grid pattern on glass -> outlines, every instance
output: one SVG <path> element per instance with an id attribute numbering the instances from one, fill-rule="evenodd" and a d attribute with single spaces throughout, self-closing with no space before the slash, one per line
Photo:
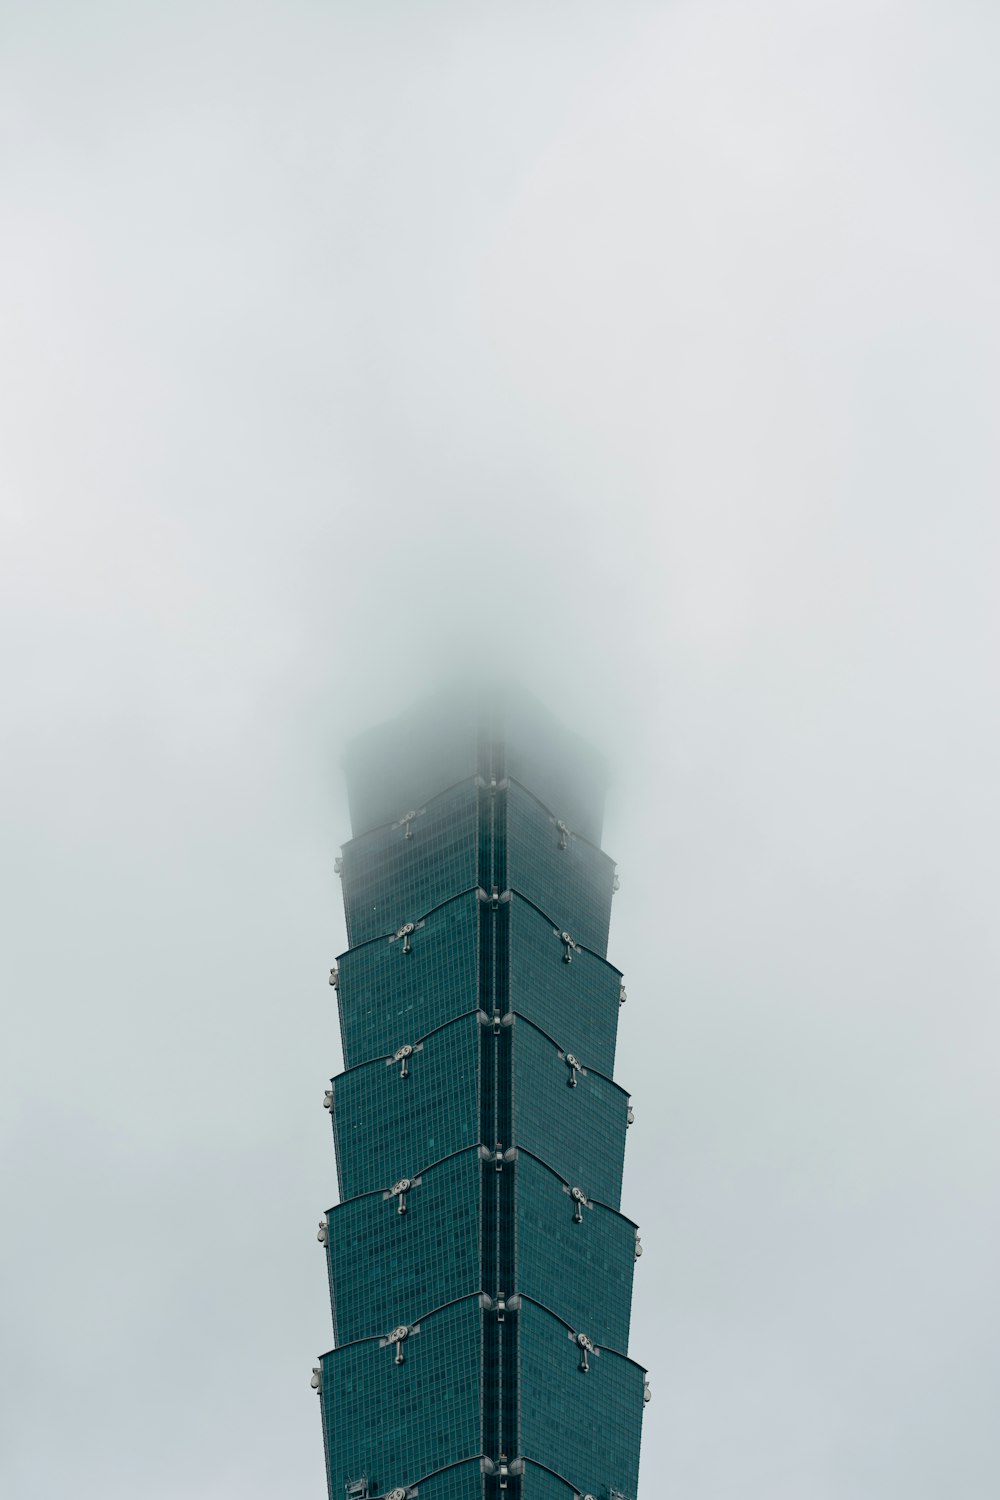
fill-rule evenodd
<path id="1" fill-rule="evenodd" d="M 563 961 L 566 948 L 549 918 L 515 895 L 510 902 L 509 977 L 509 1007 L 534 1021 L 561 1044 L 610 1077 L 613 1073 L 621 977 L 620 971 L 588 951 L 570 951 L 570 962 Z"/>
<path id="2" fill-rule="evenodd" d="M 389 1198 L 378 1192 L 342 1203 L 328 1214 L 328 1256 L 334 1307 L 334 1335 L 337 1345 L 383 1333 L 395 1324 L 413 1322 L 430 1309 L 481 1290 L 480 1252 L 481 1188 L 482 1172 L 478 1149 L 473 1148 L 424 1170 L 411 1169 L 418 1185 Z"/>
<path id="3" fill-rule="evenodd" d="M 432 800 L 424 809 L 400 809 L 417 813 L 408 823 L 383 828 L 343 846 L 342 882 L 349 940 L 352 947 L 396 930 L 404 923 L 433 909 L 448 899 L 475 886 L 478 878 L 478 786 L 472 779 Z"/>
<path id="4" fill-rule="evenodd" d="M 374 1057 L 390 1054 L 401 1045 L 412 1043 L 441 1024 L 476 1007 L 478 990 L 479 902 L 474 890 L 429 913 L 414 912 L 408 920 L 424 922 L 405 940 L 380 938 L 343 954 L 340 959 L 339 1004 L 345 1063 L 349 1067 Z"/>
<path id="5" fill-rule="evenodd" d="M 396 1347 L 373 1339 L 342 1346 L 321 1357 L 321 1396 L 330 1468 L 330 1494 L 343 1497 L 347 1480 L 365 1473 L 376 1496 L 482 1451 L 481 1374 L 482 1321 L 478 1298 L 470 1298 L 420 1318 L 419 1330 L 410 1334 L 402 1345 L 404 1360 L 396 1364 Z"/>
<path id="6" fill-rule="evenodd" d="M 633 1498 L 636 1494 L 643 1402 L 644 1371 L 623 1356 L 605 1348 L 588 1355 L 589 1372 L 581 1372 L 581 1352 L 563 1322 L 526 1299 L 519 1312 L 520 1452 L 580 1485 L 582 1489 L 601 1497 L 613 1488 Z"/>
<path id="7" fill-rule="evenodd" d="M 481 1500 L 484 1493 L 484 1481 L 479 1458 L 433 1475 L 417 1482 L 418 1500 Z"/>
<path id="8" fill-rule="evenodd" d="M 400 1064 L 380 1058 L 339 1075 L 332 1082 L 332 1111 L 341 1199 L 347 1200 L 368 1192 L 379 1191 L 426 1165 L 479 1142 L 480 1026 L 477 1015 L 471 1013 L 429 1035 L 408 1061 L 408 1075 L 402 1078 Z"/>
<path id="9" fill-rule="evenodd" d="M 558 1176 L 523 1151 L 518 1156 L 515 1172 L 518 1290 L 540 1302 L 600 1343 L 627 1353 L 634 1262 L 635 1225 L 596 1201 L 577 1207 Z"/>
<path id="10" fill-rule="evenodd" d="M 578 1500 L 580 1493 L 579 1489 L 567 1479 L 563 1479 L 527 1459 L 521 1483 L 521 1500 Z M 606 1500 L 606 1495 L 595 1494 L 595 1500 Z"/>
<path id="11" fill-rule="evenodd" d="M 568 1085 L 572 1073 L 553 1042 L 523 1018 L 516 1018 L 512 1030 L 511 1096 L 514 1144 L 525 1147 L 571 1184 L 581 1185 L 589 1196 L 617 1210 L 620 1202 L 628 1102 L 625 1092 L 598 1072 L 578 1073 L 575 1088 Z"/>
<path id="12" fill-rule="evenodd" d="M 555 816 L 518 783 L 510 783 L 506 798 L 507 884 L 553 918 L 554 925 L 570 930 L 577 941 L 601 956 L 606 957 L 615 867 L 613 861 L 602 851 L 570 831 L 560 831 Z"/>

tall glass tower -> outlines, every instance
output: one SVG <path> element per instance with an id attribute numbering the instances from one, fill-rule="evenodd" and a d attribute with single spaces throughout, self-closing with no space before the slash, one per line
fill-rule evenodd
<path id="1" fill-rule="evenodd" d="M 636 1225 L 619 1211 L 629 1097 L 612 1078 L 623 977 L 605 958 L 616 866 L 599 847 L 605 779 L 601 762 L 525 695 L 509 690 L 480 705 L 463 699 L 437 701 L 356 741 L 346 763 L 353 833 L 340 859 L 349 943 L 330 976 L 337 988 L 345 1070 L 333 1079 L 325 1102 L 331 1111 L 341 1200 L 319 1226 L 328 1261 L 335 1345 L 316 1369 L 331 1500 L 416 1497 L 420 1500 L 635 1500 L 646 1372 L 627 1356 L 633 1269 L 640 1250 Z"/>

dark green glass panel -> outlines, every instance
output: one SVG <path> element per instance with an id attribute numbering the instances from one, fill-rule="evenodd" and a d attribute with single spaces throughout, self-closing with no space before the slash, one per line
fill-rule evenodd
<path id="1" fill-rule="evenodd" d="M 577 1500 L 581 1492 L 573 1483 L 559 1477 L 527 1460 L 521 1484 L 521 1500 Z M 595 1495 L 595 1500 L 608 1500 L 606 1495 Z"/>
<path id="2" fill-rule="evenodd" d="M 574 833 L 561 833 L 553 814 L 516 782 L 511 784 L 506 795 L 507 885 L 545 912 L 559 929 L 568 929 L 580 944 L 601 956 L 606 956 L 615 866 L 605 853 Z"/>
<path id="3" fill-rule="evenodd" d="M 391 1054 L 402 1044 L 412 1044 L 439 1025 L 478 1006 L 479 902 L 473 891 L 426 915 L 414 912 L 409 920 L 425 920 L 409 937 L 408 953 L 406 940 L 379 938 L 340 956 L 340 1014 L 345 1064 L 350 1067 L 375 1057 Z"/>
<path id="4" fill-rule="evenodd" d="M 342 880 L 349 941 L 352 947 L 395 931 L 404 923 L 424 915 L 451 898 L 476 886 L 478 878 L 478 788 L 474 779 L 452 789 L 415 811 L 417 815 L 405 824 L 383 828 L 343 846 Z"/>
<path id="5" fill-rule="evenodd" d="M 627 1353 L 633 1274 L 635 1262 L 635 1224 L 598 1202 L 579 1206 L 580 1222 L 576 1222 L 577 1207 L 560 1178 L 522 1150 L 515 1167 L 517 1234 L 517 1288 L 586 1332 L 596 1342 Z"/>
<path id="6" fill-rule="evenodd" d="M 513 1025 L 511 1074 L 513 1143 L 532 1152 L 572 1185 L 580 1186 L 587 1196 L 619 1209 L 628 1103 L 626 1094 L 614 1082 L 591 1070 L 577 1075 L 576 1087 L 569 1087 L 570 1070 L 554 1043 L 524 1019 L 516 1018 Z"/>
<path id="7" fill-rule="evenodd" d="M 570 962 L 564 962 L 566 948 L 552 922 L 515 894 L 510 903 L 509 1007 L 534 1021 L 566 1049 L 578 1055 L 586 1064 L 611 1076 L 613 1072 L 621 979 L 620 972 L 590 951 L 570 951 Z"/>
<path id="8" fill-rule="evenodd" d="M 484 1481 L 481 1470 L 481 1463 L 478 1459 L 457 1466 L 420 1481 L 417 1487 L 419 1500 L 482 1500 L 484 1493 Z"/>
<path id="9" fill-rule="evenodd" d="M 345 1345 L 322 1356 L 321 1398 L 329 1464 L 330 1494 L 344 1497 L 347 1480 L 367 1475 L 372 1495 L 382 1495 L 397 1485 L 406 1486 L 445 1466 L 481 1454 L 481 1408 L 480 1385 L 482 1318 L 478 1297 L 442 1309 L 420 1320 L 419 1328 L 403 1342 L 404 1363 L 396 1364 L 396 1346 L 371 1340 Z"/>
<path id="10" fill-rule="evenodd" d="M 644 1370 L 623 1356 L 604 1348 L 588 1355 L 589 1373 L 581 1372 L 581 1351 L 564 1323 L 527 1300 L 519 1311 L 520 1419 L 520 1451 L 597 1496 L 608 1495 L 613 1487 L 630 1500 L 635 1500 L 643 1404 Z M 586 1328 L 572 1331 L 590 1333 Z"/>
<path id="11" fill-rule="evenodd" d="M 404 1176 L 413 1176 L 438 1160 L 479 1142 L 480 1022 L 474 1013 L 444 1027 L 430 1035 L 407 1062 L 408 1077 L 401 1077 L 401 1063 L 377 1059 L 339 1075 L 332 1081 L 334 1126 L 341 1199 L 346 1199 L 377 1190 L 382 1191 Z"/>
<path id="12" fill-rule="evenodd" d="M 380 1192 L 349 1200 L 330 1211 L 328 1256 L 333 1300 L 335 1342 L 339 1344 L 385 1333 L 398 1323 L 410 1323 L 447 1302 L 481 1290 L 480 1237 L 482 1167 L 477 1147 L 415 1174 L 417 1184 L 401 1195 L 386 1197 Z"/>

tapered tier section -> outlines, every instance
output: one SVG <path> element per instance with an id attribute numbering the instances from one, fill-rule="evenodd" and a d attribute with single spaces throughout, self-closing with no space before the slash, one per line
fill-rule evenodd
<path id="1" fill-rule="evenodd" d="M 328 1256 L 336 1342 L 341 1344 L 378 1336 L 399 1323 L 413 1324 L 427 1309 L 441 1306 L 453 1298 L 477 1294 L 481 1285 L 481 1234 L 484 1174 L 481 1150 L 475 1145 L 444 1159 L 410 1177 L 397 1178 L 392 1187 L 347 1200 L 329 1212 Z"/>
<path id="2" fill-rule="evenodd" d="M 481 927 L 478 890 L 473 889 L 444 902 L 432 911 L 417 914 L 402 930 L 371 940 L 339 956 L 341 1033 L 345 1061 L 349 1067 L 414 1043 L 429 1032 L 478 1006 L 480 995 Z"/>
<path id="3" fill-rule="evenodd" d="M 446 1156 L 480 1144 L 489 1078 L 484 1079 L 481 1012 L 474 1012 L 445 1025 L 417 1041 L 403 1058 L 392 1054 L 363 1063 L 332 1080 L 332 1108 L 340 1194 L 343 1200 L 387 1188 L 402 1177 L 412 1176 Z"/>
<path id="4" fill-rule="evenodd" d="M 321 1225 L 331 1292 L 335 1346 L 317 1366 L 331 1500 L 419 1496 L 419 1500 L 571 1500 L 575 1495 L 635 1500 L 646 1372 L 627 1356 L 637 1226 L 619 1211 L 630 1098 L 612 1077 L 623 976 L 606 958 L 616 866 L 599 847 L 604 782 L 601 762 L 522 693 L 509 691 L 480 702 L 458 694 L 429 704 L 359 741 L 347 763 L 354 833 L 339 859 L 350 945 L 334 967 L 345 1066 L 328 1091 L 341 1197 Z"/>

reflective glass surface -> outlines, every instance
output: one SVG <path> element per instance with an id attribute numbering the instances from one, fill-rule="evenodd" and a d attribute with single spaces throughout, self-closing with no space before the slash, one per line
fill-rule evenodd
<path id="1" fill-rule="evenodd" d="M 479 1141 L 480 1024 L 476 1014 L 462 1018 L 429 1035 L 406 1062 L 407 1076 L 402 1077 L 403 1063 L 380 1058 L 343 1073 L 332 1081 L 334 1130 L 341 1195 L 344 1199 L 391 1187 L 394 1182 Z"/>
<path id="2" fill-rule="evenodd" d="M 344 1056 L 347 1066 L 394 1052 L 399 1046 L 412 1043 L 446 1021 L 478 1007 L 479 901 L 474 891 L 449 901 L 429 914 L 414 912 L 409 920 L 422 923 L 402 938 L 378 938 L 341 955 L 339 999 Z"/>
<path id="3" fill-rule="evenodd" d="M 482 1453 L 481 1404 L 482 1321 L 478 1298 L 469 1298 L 422 1318 L 400 1346 L 404 1362 L 397 1363 L 397 1346 L 374 1339 L 344 1345 L 322 1356 L 321 1398 L 328 1453 L 331 1459 L 330 1494 L 340 1500 L 349 1479 L 367 1474 L 373 1495 L 380 1495 L 397 1485 L 406 1485 L 450 1463 Z"/>
<path id="4" fill-rule="evenodd" d="M 513 1140 L 552 1167 L 563 1179 L 581 1187 L 589 1198 L 595 1198 L 617 1210 L 620 1206 L 628 1101 L 623 1091 L 613 1082 L 593 1070 L 573 1073 L 553 1042 L 525 1019 L 516 1017 L 513 1024 L 511 1077 Z M 570 1078 L 576 1076 L 576 1086 L 570 1087 Z"/>
<path id="5" fill-rule="evenodd" d="M 622 1351 L 627 1350 L 634 1264 L 635 1224 L 594 1200 L 577 1205 L 558 1176 L 522 1150 L 518 1157 L 515 1172 L 517 1228 L 517 1288 L 587 1332 L 594 1341 Z"/>
<path id="6" fill-rule="evenodd" d="M 381 1333 L 398 1323 L 408 1323 L 451 1300 L 481 1290 L 480 1245 L 482 1163 L 476 1147 L 416 1173 L 414 1186 L 395 1195 L 377 1192 L 344 1202 L 329 1213 L 328 1251 L 333 1302 L 335 1342 L 342 1343 Z"/>
<path id="7" fill-rule="evenodd" d="M 515 894 L 510 904 L 509 1007 L 534 1021 L 565 1048 L 610 1077 L 613 1072 L 620 997 L 621 972 L 588 950 L 568 950 L 553 922 Z"/>
<path id="8" fill-rule="evenodd" d="M 548 915 L 559 929 L 570 929 L 577 941 L 602 957 L 606 956 L 615 867 L 611 858 L 570 829 L 559 829 L 555 815 L 515 781 L 506 792 L 507 884 Z"/>
<path id="9" fill-rule="evenodd" d="M 343 846 L 342 881 L 349 940 L 352 947 L 396 930 L 406 921 L 415 920 L 456 894 L 478 885 L 479 791 L 475 780 L 470 780 L 436 798 L 421 809 L 408 809 L 414 815 L 405 822 L 387 826 Z"/>
<path id="10" fill-rule="evenodd" d="M 571 1333 L 589 1333 L 588 1329 L 569 1330 L 559 1319 L 526 1300 L 519 1315 L 520 1449 L 596 1495 L 608 1494 L 612 1487 L 635 1500 L 643 1403 L 643 1370 L 623 1356 L 603 1348 L 588 1355 L 589 1371 L 582 1373 L 582 1353 Z"/>

